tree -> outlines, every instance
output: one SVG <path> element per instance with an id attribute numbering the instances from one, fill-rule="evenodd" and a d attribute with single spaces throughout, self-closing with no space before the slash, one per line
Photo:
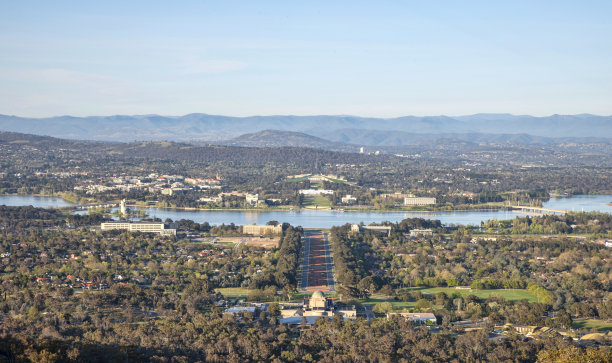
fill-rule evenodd
<path id="1" fill-rule="evenodd" d="M 426 299 L 419 299 L 415 304 L 415 308 L 421 311 L 424 310 L 430 309 L 431 307 L 431 303 Z"/>
<path id="2" fill-rule="evenodd" d="M 270 317 L 276 317 L 280 316 L 281 313 L 279 304 L 277 303 L 272 303 L 270 304 L 269 304 L 266 311 Z"/>
<path id="3" fill-rule="evenodd" d="M 572 328 L 572 324 L 573 322 L 570 314 L 565 310 L 560 310 L 556 315 L 554 320 L 557 326 L 567 329 Z"/>
<path id="4" fill-rule="evenodd" d="M 387 313 L 393 310 L 393 305 L 389 302 L 380 302 L 382 303 L 377 303 L 373 308 L 372 310 L 377 313 Z"/>

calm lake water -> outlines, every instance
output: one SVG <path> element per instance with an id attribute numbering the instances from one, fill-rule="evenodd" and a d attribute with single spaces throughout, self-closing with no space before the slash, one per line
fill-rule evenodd
<path id="1" fill-rule="evenodd" d="M 269 221 L 274 220 L 281 222 L 287 222 L 293 225 L 300 225 L 306 228 L 328 228 L 335 225 L 363 222 L 367 224 L 374 222 L 379 223 L 385 221 L 398 222 L 406 218 L 412 218 L 439 219 L 444 225 L 457 224 L 468 224 L 477 225 L 484 221 L 495 219 L 512 219 L 526 214 L 522 213 L 503 211 L 472 211 L 460 212 L 456 211 L 419 213 L 411 212 L 341 212 L 325 210 L 318 211 L 312 210 L 288 211 L 198 211 L 166 210 L 155 208 L 143 208 L 150 217 L 157 217 L 163 220 L 170 218 L 174 220 L 190 219 L 200 223 L 207 222 L 213 225 L 233 223 L 237 225 L 254 224 L 264 224 Z M 612 202 L 612 195 L 577 195 L 569 198 L 552 198 L 543 205 L 547 208 L 580 211 L 599 211 L 612 213 L 612 207 L 605 204 Z M 50 197 L 24 196 L 0 196 L 0 205 L 19 206 L 29 205 L 46 208 L 70 206 L 74 204 L 66 202 L 60 198 Z"/>
<path id="2" fill-rule="evenodd" d="M 45 208 L 55 208 L 73 206 L 74 204 L 67 202 L 61 198 L 57 197 L 26 196 L 17 196 L 12 195 L 8 196 L 0 196 L 0 205 L 13 206 L 28 206 L 30 205 L 34 207 Z"/>
<path id="3" fill-rule="evenodd" d="M 545 208 L 557 209 L 580 212 L 583 211 L 587 212 L 592 211 L 597 211 L 609 213 L 612 213 L 612 206 L 607 205 L 608 203 L 612 203 L 612 195 L 579 195 L 567 198 L 551 198 L 548 202 L 542 203 Z"/>

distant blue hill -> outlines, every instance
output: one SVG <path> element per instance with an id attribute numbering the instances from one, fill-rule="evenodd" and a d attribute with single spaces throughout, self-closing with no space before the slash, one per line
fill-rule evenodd
<path id="1" fill-rule="evenodd" d="M 554 138 L 563 138 L 567 141 L 576 140 L 599 140 L 612 138 L 612 116 L 600 116 L 587 114 L 573 115 L 555 115 L 544 117 L 502 114 L 481 114 L 454 117 L 444 116 L 408 116 L 396 118 L 372 118 L 352 116 L 263 116 L 235 117 L 201 114 L 190 114 L 182 116 L 140 115 L 130 116 L 121 115 L 80 117 L 64 116 L 45 118 L 26 118 L 14 116 L 0 115 L 0 130 L 50 136 L 70 139 L 116 141 L 153 140 L 166 140 L 188 142 L 200 142 L 229 140 L 245 134 L 255 133 L 265 130 L 273 130 L 299 132 L 337 143 L 365 145 L 397 144 L 409 140 L 429 140 L 439 138 L 455 138 L 460 140 L 489 142 L 491 135 L 503 135 L 496 141 L 512 138 L 516 141 L 522 139 L 531 142 L 542 142 Z M 425 134 L 430 136 L 414 136 L 417 134 Z"/>

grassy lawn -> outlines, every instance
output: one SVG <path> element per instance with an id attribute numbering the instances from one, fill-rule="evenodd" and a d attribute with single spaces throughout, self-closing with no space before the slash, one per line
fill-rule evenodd
<path id="1" fill-rule="evenodd" d="M 352 184 L 350 182 L 346 180 L 336 179 L 330 177 L 326 177 L 326 179 L 332 182 L 346 184 L 350 184 L 348 185 Z"/>
<path id="2" fill-rule="evenodd" d="M 224 295 L 224 296 L 239 297 L 246 297 L 251 289 L 243 288 L 218 288 L 214 290 L 220 293 Z"/>
<path id="3" fill-rule="evenodd" d="M 415 302 L 411 302 L 397 301 L 381 299 L 373 298 L 367 298 L 369 299 L 365 299 L 360 302 L 364 305 L 372 306 L 382 302 L 389 302 L 393 306 L 394 310 L 401 310 L 405 308 L 413 308 L 415 304 Z"/>
<path id="4" fill-rule="evenodd" d="M 480 298 L 486 299 L 492 294 L 498 294 L 508 301 L 517 301 L 525 299 L 530 302 L 537 302 L 537 298 L 526 290 L 522 289 L 503 289 L 489 290 L 467 289 L 457 289 L 446 287 L 437 287 L 435 288 L 412 288 L 408 290 L 418 290 L 424 293 L 429 293 L 434 294 L 438 292 L 443 292 L 449 295 L 456 293 L 462 294 L 460 296 L 474 295 Z"/>
<path id="5" fill-rule="evenodd" d="M 329 208 L 331 207 L 331 202 L 328 198 L 321 196 L 306 196 L 304 197 L 304 201 L 303 203 L 304 207 L 313 207 L 315 206 Z"/>
<path id="6" fill-rule="evenodd" d="M 296 293 L 292 295 L 292 300 L 308 298 L 310 298 L 312 294 L 311 292 L 299 292 L 301 293 Z M 324 292 L 325 296 L 329 298 L 339 298 L 339 296 L 337 293 L 333 292 Z"/>
<path id="7" fill-rule="evenodd" d="M 302 176 L 304 177 L 294 178 L 286 178 L 285 181 L 288 182 L 296 182 L 303 181 L 309 178 L 309 176 Z"/>
<path id="8" fill-rule="evenodd" d="M 573 320 L 573 328 L 576 329 L 590 330 L 593 328 L 597 329 L 598 332 L 603 333 L 608 331 L 612 331 L 612 322 L 608 322 L 603 320 Z"/>

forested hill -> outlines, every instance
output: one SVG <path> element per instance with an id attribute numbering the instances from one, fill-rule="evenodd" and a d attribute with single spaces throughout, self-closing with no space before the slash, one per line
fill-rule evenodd
<path id="1" fill-rule="evenodd" d="M 198 164 L 216 163 L 236 166 L 245 165 L 262 167 L 271 164 L 278 166 L 292 166 L 306 170 L 316 171 L 322 164 L 341 164 L 358 165 L 388 163 L 399 158 L 393 154 L 401 154 L 409 158 L 411 163 L 425 162 L 425 160 L 437 160 L 441 162 L 472 162 L 501 165 L 534 165 L 538 166 L 573 165 L 607 166 L 612 165 L 611 149 L 605 145 L 593 144 L 558 146 L 519 145 L 497 144 L 479 144 L 455 140 L 439 140 L 434 143 L 408 146 L 380 148 L 381 155 L 371 154 L 378 148 L 366 148 L 366 154 L 349 152 L 290 146 L 276 147 L 245 147 L 222 145 L 196 145 L 165 141 L 133 142 L 129 143 L 68 140 L 49 137 L 0 131 L 0 152 L 11 166 L 19 160 L 39 160 L 42 165 L 51 160 L 62 160 L 76 162 L 90 162 L 98 160 L 111 161 L 130 161 L 143 160 Z"/>
<path id="2" fill-rule="evenodd" d="M 272 130 L 265 130 L 255 133 L 245 134 L 229 140 L 217 142 L 217 144 L 224 145 L 240 146 L 263 147 L 283 147 L 287 146 L 298 147 L 307 147 L 330 150 L 356 152 L 359 150 L 359 146 L 349 144 L 342 142 L 336 142 L 299 132 Z"/>
<path id="3" fill-rule="evenodd" d="M 310 148 L 291 147 L 271 148 L 243 147 L 215 145 L 196 146 L 187 144 L 163 141 L 149 142 L 114 143 L 66 140 L 43 136 L 16 133 L 0 132 L 0 150 L 12 154 L 25 153 L 28 158 L 53 156 L 54 157 L 95 160 L 126 160 L 130 159 L 175 161 L 199 163 L 224 162 L 235 164 L 264 165 L 269 163 L 280 164 L 293 164 L 297 166 L 312 166 L 319 163 L 339 163 L 360 164 L 387 160 L 393 156 L 382 155 L 378 156 L 344 152 L 339 152 Z"/>

